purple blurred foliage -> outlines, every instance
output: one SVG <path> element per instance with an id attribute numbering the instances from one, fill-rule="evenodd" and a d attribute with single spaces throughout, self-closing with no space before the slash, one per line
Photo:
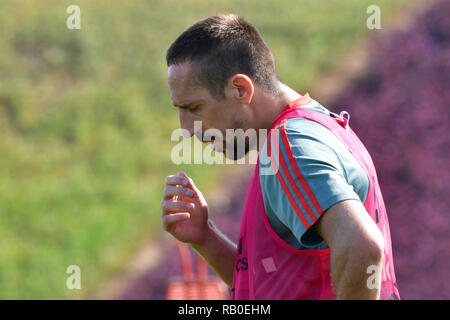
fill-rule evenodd
<path id="1" fill-rule="evenodd" d="M 377 170 L 390 221 L 397 281 L 401 297 L 405 299 L 450 299 L 450 278 L 447 270 L 450 264 L 450 198 L 448 194 L 450 187 L 450 110 L 450 1 L 439 1 L 419 17 L 411 29 L 394 33 L 387 37 L 375 39 L 372 43 L 369 71 L 348 87 L 330 107 L 335 111 L 346 110 L 351 114 L 350 124 L 370 152 Z"/>
<path id="2" fill-rule="evenodd" d="M 449 247 L 450 241 L 449 230 L 450 196 L 446 195 L 450 188 L 449 152 L 450 148 L 449 123 L 450 89 L 450 1 L 440 1 L 420 17 L 411 29 L 375 39 L 372 46 L 370 68 L 360 79 L 348 87 L 329 108 L 336 111 L 347 110 L 351 115 L 350 124 L 369 150 L 376 166 L 390 221 L 397 281 L 402 299 L 450 299 L 448 268 L 450 264 Z M 163 257 L 157 267 L 133 284 L 118 298 L 123 299 L 164 299 L 170 278 L 182 274 L 179 255 L 175 245 L 165 246 Z M 225 211 L 215 213 L 213 219 L 218 227 L 234 241 L 236 241 L 248 182 L 238 188 Z"/>

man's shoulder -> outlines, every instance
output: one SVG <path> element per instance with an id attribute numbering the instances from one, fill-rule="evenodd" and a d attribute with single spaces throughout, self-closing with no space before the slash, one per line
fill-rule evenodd
<path id="1" fill-rule="evenodd" d="M 312 131 L 313 133 L 318 130 L 323 132 L 330 131 L 326 127 L 315 121 L 310 119 L 299 117 L 295 117 L 293 118 L 288 118 L 283 122 L 285 123 L 284 128 L 290 133 L 302 132 L 305 133 Z M 310 110 L 321 113 L 327 115 L 332 115 L 333 113 L 315 100 L 312 100 L 312 102 L 308 104 L 301 107 L 301 108 Z M 275 127 L 279 130 L 281 122 Z"/>
<path id="2" fill-rule="evenodd" d="M 266 169 L 270 172 L 274 170 L 273 166 L 278 164 L 278 153 L 282 154 L 291 155 L 295 158 L 305 156 L 309 158 L 323 159 L 330 152 L 335 153 L 329 148 L 339 148 L 344 147 L 340 143 L 335 135 L 327 128 L 321 124 L 313 120 L 299 117 L 285 119 L 287 120 L 282 123 L 278 123 L 265 142 L 261 149 L 260 156 L 260 175 L 265 175 Z M 304 108 L 327 114 L 331 112 L 314 100 Z M 299 162 L 298 165 L 301 166 L 307 162 Z"/>

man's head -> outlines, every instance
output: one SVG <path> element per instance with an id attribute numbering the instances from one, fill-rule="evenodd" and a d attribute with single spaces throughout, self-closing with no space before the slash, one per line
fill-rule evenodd
<path id="1" fill-rule="evenodd" d="M 179 108 L 180 123 L 182 128 L 188 130 L 192 136 L 194 133 L 194 120 L 202 121 L 203 132 L 208 129 L 213 128 L 220 130 L 225 138 L 225 130 L 241 128 L 245 130 L 249 128 L 250 106 L 256 91 L 261 91 L 269 95 L 277 95 L 279 77 L 275 70 L 275 66 L 272 54 L 257 30 L 243 19 L 235 15 L 216 15 L 198 22 L 181 34 L 170 47 L 167 52 L 166 58 L 169 69 L 168 78 L 173 103 Z M 226 151 L 227 145 L 233 141 L 219 141 L 215 141 L 217 151 Z M 202 141 L 204 137 L 198 136 Z"/>
<path id="2" fill-rule="evenodd" d="M 257 85 L 269 92 L 275 93 L 277 76 L 274 61 L 272 54 L 259 33 L 254 27 L 239 16 L 230 14 L 213 16 L 198 22 L 189 28 L 179 36 L 167 51 L 166 60 L 168 66 L 180 64 L 187 61 L 192 62 L 191 81 L 195 84 L 208 88 L 212 96 L 218 100 L 226 98 L 224 90 L 227 82 L 232 75 L 240 73 L 248 75 Z"/>

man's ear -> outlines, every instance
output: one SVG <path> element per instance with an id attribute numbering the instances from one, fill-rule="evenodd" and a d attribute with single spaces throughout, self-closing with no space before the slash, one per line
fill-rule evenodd
<path id="1" fill-rule="evenodd" d="M 253 82 L 247 75 L 243 74 L 235 74 L 230 78 L 229 85 L 233 92 L 234 98 L 241 101 L 248 106 L 251 102 L 254 94 L 254 86 Z"/>

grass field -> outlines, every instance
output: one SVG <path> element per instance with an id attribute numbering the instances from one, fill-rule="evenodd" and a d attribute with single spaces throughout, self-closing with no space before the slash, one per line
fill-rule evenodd
<path id="1" fill-rule="evenodd" d="M 223 171 L 224 166 L 174 166 L 170 160 L 170 134 L 178 125 L 176 109 L 171 106 L 166 79 L 165 50 L 180 32 L 196 21 L 212 14 L 230 12 L 242 15 L 259 28 L 275 57 L 279 73 L 286 83 L 301 91 L 308 91 L 320 76 L 338 64 L 341 57 L 350 50 L 356 41 L 371 31 L 366 28 L 367 5 L 379 4 L 383 22 L 407 0 L 388 1 L 344 0 L 321 2 L 312 0 L 302 1 L 225 1 L 218 3 L 202 1 L 94 1 L 6 0 L 0 2 L 0 243 L 0 298 L 51 299 L 77 299 L 86 297 L 102 283 L 121 271 L 125 261 L 149 234 L 157 237 L 160 233 L 159 210 L 164 176 L 183 170 L 193 176 L 201 190 L 215 190 L 215 182 Z M 66 267 L 73 264 L 79 265 L 82 273 L 82 290 L 66 290 Z M 66 8 L 73 3 L 81 7 L 81 30 L 68 30 L 65 25 L 67 17 Z"/>

